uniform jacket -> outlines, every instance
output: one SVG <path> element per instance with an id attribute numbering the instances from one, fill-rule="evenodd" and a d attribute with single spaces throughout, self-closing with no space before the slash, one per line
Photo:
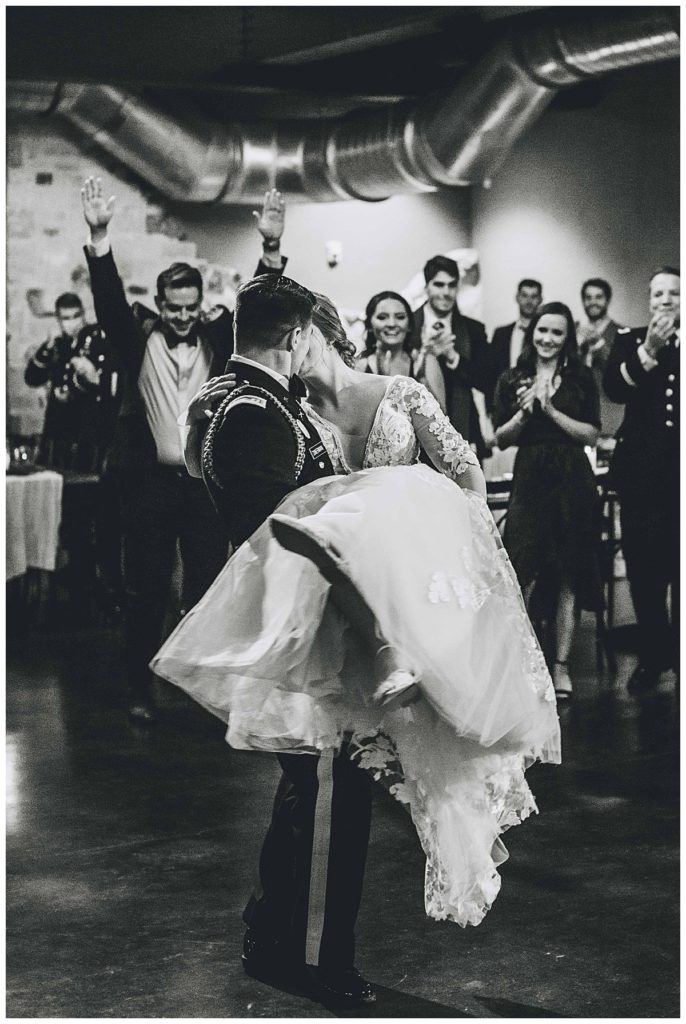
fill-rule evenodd
<path id="1" fill-rule="evenodd" d="M 65 335 L 58 336 L 53 343 L 45 341 L 28 363 L 25 370 L 25 382 L 32 387 L 48 385 L 47 406 L 38 459 L 40 463 L 54 468 L 73 469 L 85 472 L 98 472 L 107 447 L 111 440 L 113 425 L 120 393 L 120 376 L 116 353 L 102 329 L 96 325 L 85 325 L 75 339 Z M 99 372 L 98 382 L 91 382 L 75 372 L 72 361 L 77 356 L 85 356 Z"/>
<path id="2" fill-rule="evenodd" d="M 138 382 L 148 339 L 162 325 L 158 314 L 139 303 L 129 304 L 111 251 L 100 257 L 92 256 L 86 246 L 85 252 L 90 274 L 91 285 L 97 317 L 119 354 L 123 372 L 122 401 L 111 452 L 108 461 L 109 467 L 142 473 L 157 462 L 156 447 L 147 420 L 143 401 L 138 390 Z M 212 357 L 210 376 L 220 375 L 233 350 L 233 316 L 226 307 L 216 306 L 202 315 L 199 334 L 210 346 Z M 281 272 L 259 262 L 256 274 Z"/>
<path id="3" fill-rule="evenodd" d="M 205 450 L 210 449 L 211 459 L 203 457 L 203 477 L 219 514 L 228 526 L 232 543 L 237 546 L 247 539 L 267 518 L 286 495 L 300 486 L 318 478 L 333 475 L 333 468 L 321 438 L 294 396 L 267 372 L 239 361 L 230 360 L 225 371 L 236 373 L 238 386 L 221 406 L 205 437 Z"/>
<path id="4" fill-rule="evenodd" d="M 487 394 L 490 381 L 490 362 L 489 349 L 484 326 L 481 322 L 464 316 L 455 308 L 451 316 L 451 329 L 455 337 L 455 347 L 460 356 L 457 367 L 451 370 L 446 364 L 445 357 L 440 356 L 438 360 L 442 370 L 446 391 L 447 414 L 451 423 L 463 437 L 477 446 L 477 453 L 481 458 L 486 454 L 480 429 L 478 415 L 471 391 L 472 387 Z M 424 323 L 424 305 L 414 314 L 415 326 L 412 338 L 413 347 L 420 348 Z"/>
<path id="5" fill-rule="evenodd" d="M 611 468 L 613 481 L 623 494 L 645 498 L 648 502 L 658 500 L 678 489 L 679 463 L 679 417 L 680 395 L 679 351 L 674 337 L 658 354 L 656 368 L 645 370 L 637 353 L 646 338 L 647 327 L 638 329 L 619 328 L 605 368 L 602 385 L 609 399 L 625 405 L 624 419 L 619 430 Z"/>

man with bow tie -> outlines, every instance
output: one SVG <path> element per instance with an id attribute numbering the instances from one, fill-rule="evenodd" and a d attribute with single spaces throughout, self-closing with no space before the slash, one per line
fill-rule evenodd
<path id="1" fill-rule="evenodd" d="M 178 542 L 183 568 L 183 607 L 188 609 L 198 601 L 222 567 L 228 552 L 228 537 L 200 480 L 191 478 L 185 469 L 182 436 L 176 421 L 205 381 L 222 371 L 233 349 L 233 317 L 229 310 L 219 305 L 206 312 L 202 308 L 203 281 L 197 268 L 177 262 L 158 275 L 155 299 L 157 314 L 136 302 L 130 307 L 112 255 L 107 229 L 114 213 L 114 197 L 104 198 L 101 180 L 90 177 L 81 190 L 84 216 L 91 232 L 86 251 L 97 318 L 120 357 L 124 377 L 121 407 L 107 469 L 119 478 L 124 524 L 127 680 L 130 692 L 130 716 L 151 723 L 155 714 L 149 662 L 160 644 Z M 284 223 L 284 202 L 279 192 L 269 191 L 256 223 L 263 239 L 263 255 L 256 274 L 281 274 L 285 262 L 279 252 Z"/>
<path id="2" fill-rule="evenodd" d="M 650 325 L 639 329 L 619 328 L 604 374 L 603 385 L 610 400 L 626 404 L 624 419 L 619 431 L 611 468 L 612 478 L 620 497 L 622 542 L 637 623 L 639 662 L 628 683 L 629 692 L 638 695 L 655 689 L 664 670 L 678 670 L 679 592 L 679 421 L 680 271 L 674 267 L 662 267 L 650 277 Z"/>

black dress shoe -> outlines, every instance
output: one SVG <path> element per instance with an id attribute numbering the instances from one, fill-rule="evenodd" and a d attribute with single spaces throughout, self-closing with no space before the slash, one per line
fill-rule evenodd
<path id="1" fill-rule="evenodd" d="M 352 1007 L 372 1004 L 376 1002 L 376 994 L 371 984 L 363 978 L 355 968 L 339 971 L 332 971 L 319 968 L 309 968 L 315 993 L 321 1002 Z"/>
<path id="2" fill-rule="evenodd" d="M 639 665 L 634 670 L 627 683 L 627 692 L 633 696 L 639 696 L 652 693 L 657 687 L 659 683 L 659 673 L 647 669 Z"/>
<path id="3" fill-rule="evenodd" d="M 303 981 L 305 969 L 303 964 L 297 964 L 289 954 L 281 943 L 275 940 L 265 940 L 255 935 L 249 928 L 244 937 L 241 960 L 245 973 L 258 980 L 269 982 L 286 982 L 290 984 L 297 984 Z"/>

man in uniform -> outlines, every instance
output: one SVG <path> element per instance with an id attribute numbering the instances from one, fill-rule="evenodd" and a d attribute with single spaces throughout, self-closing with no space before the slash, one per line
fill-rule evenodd
<path id="1" fill-rule="evenodd" d="M 222 371 L 233 347 L 233 317 L 222 305 L 202 312 L 203 281 L 197 268 L 177 262 L 157 276 L 156 313 L 137 303 L 130 307 L 112 253 L 107 229 L 113 216 L 114 198 L 104 199 L 101 180 L 87 179 L 82 190 L 84 216 L 90 230 L 90 244 L 85 248 L 98 320 L 119 354 L 124 374 L 123 397 L 109 461 L 109 471 L 117 475 L 121 492 L 124 539 L 127 680 L 130 692 L 129 714 L 138 721 L 151 722 L 154 717 L 152 678 L 147 665 L 160 645 L 178 542 L 183 569 L 183 608 L 195 605 L 217 575 L 227 557 L 228 537 L 201 482 L 187 475 L 178 418 L 207 378 Z M 284 203 L 278 191 L 268 192 L 257 226 L 263 237 L 263 255 L 256 272 L 280 274 L 284 264 L 279 252 L 284 222 Z"/>
<path id="2" fill-rule="evenodd" d="M 663 670 L 678 669 L 679 591 L 679 411 L 680 271 L 672 267 L 663 267 L 650 278 L 650 324 L 640 329 L 619 328 L 605 369 L 603 385 L 611 401 L 625 403 L 625 416 L 619 431 L 611 469 L 620 498 L 622 542 L 637 623 L 639 662 L 628 683 L 629 692 L 636 694 L 653 691 Z M 668 611 L 668 590 L 670 594 L 671 616 Z"/>
<path id="3" fill-rule="evenodd" d="M 353 1007 L 375 1001 L 373 989 L 354 968 L 354 927 L 360 902 L 371 815 L 370 781 L 366 773 L 352 763 L 345 747 L 339 755 L 278 754 L 283 774 L 276 795 L 272 820 L 260 857 L 260 891 L 252 896 L 245 911 L 244 967 L 249 974 L 264 980 L 284 979 L 303 983 L 320 998 Z M 307 418 L 296 396 L 304 392 L 296 374 L 307 354 L 315 297 L 305 288 L 285 277 L 260 277 L 249 282 L 238 292 L 235 315 L 235 351 L 226 369 L 236 375 L 237 385 L 205 436 L 202 470 L 205 481 L 235 546 L 245 541 L 274 510 L 283 497 L 301 485 L 333 473 L 331 462 L 314 425 Z M 221 379 L 207 383 L 189 409 L 189 425 L 201 435 L 207 409 L 221 393 Z"/>
<path id="4" fill-rule="evenodd" d="M 43 344 L 30 359 L 25 369 L 25 383 L 31 387 L 48 386 L 47 408 L 38 457 L 39 464 L 56 469 L 69 469 L 86 473 L 99 473 L 111 433 L 111 422 L 118 394 L 118 375 L 113 352 L 102 330 L 96 325 L 87 325 L 81 299 L 76 294 L 64 293 L 56 300 L 55 313 L 61 332 Z"/>

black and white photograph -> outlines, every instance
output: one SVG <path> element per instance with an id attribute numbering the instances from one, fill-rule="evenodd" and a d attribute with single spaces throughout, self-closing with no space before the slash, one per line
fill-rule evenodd
<path id="1" fill-rule="evenodd" d="M 680 446 L 680 6 L 127 6 L 6 6 L 6 384 L 5 1011 L 7 1019 L 67 1019 L 679 1018 Z"/>

